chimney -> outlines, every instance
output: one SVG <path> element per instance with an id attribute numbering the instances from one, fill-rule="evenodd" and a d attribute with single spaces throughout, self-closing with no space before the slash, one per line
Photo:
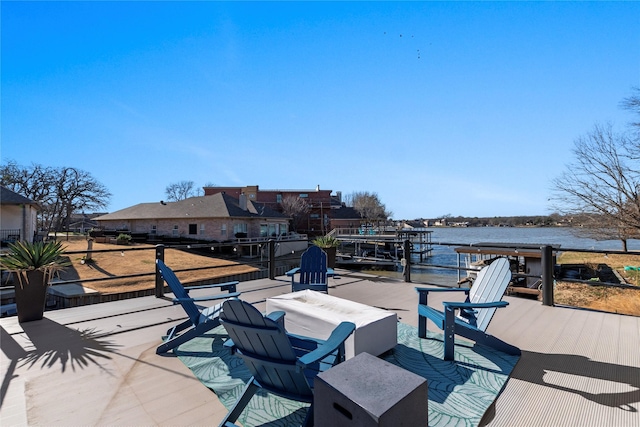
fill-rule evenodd
<path id="1" fill-rule="evenodd" d="M 247 199 L 245 194 L 243 193 L 241 193 L 239 197 L 239 206 L 242 210 L 246 211 L 247 209 Z"/>

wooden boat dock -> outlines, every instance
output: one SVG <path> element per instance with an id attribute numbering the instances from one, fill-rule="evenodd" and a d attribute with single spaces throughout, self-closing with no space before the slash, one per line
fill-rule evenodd
<path id="1" fill-rule="evenodd" d="M 341 241 L 342 245 L 339 252 L 343 256 L 338 259 L 337 263 L 345 268 L 351 268 L 374 267 L 386 269 L 393 269 L 399 266 L 405 250 L 405 242 L 409 241 L 411 255 L 419 255 L 421 261 L 432 252 L 431 235 L 432 231 L 425 228 L 417 229 L 400 229 L 380 227 L 361 228 L 338 228 L 331 231 L 334 237 Z"/>

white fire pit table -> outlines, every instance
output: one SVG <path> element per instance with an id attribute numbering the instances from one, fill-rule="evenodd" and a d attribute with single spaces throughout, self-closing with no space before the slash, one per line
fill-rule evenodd
<path id="1" fill-rule="evenodd" d="M 343 321 L 348 321 L 356 324 L 356 329 L 345 343 L 345 355 L 347 359 L 351 358 L 360 353 L 365 352 L 377 356 L 397 346 L 397 317 L 396 313 L 373 307 L 310 290 L 305 290 L 266 299 L 267 314 L 276 311 L 284 311 L 286 314 L 284 319 L 287 332 L 319 339 L 327 339 L 335 327 Z"/>

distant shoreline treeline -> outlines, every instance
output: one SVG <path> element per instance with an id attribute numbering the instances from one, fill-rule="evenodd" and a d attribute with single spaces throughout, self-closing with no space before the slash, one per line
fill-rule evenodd
<path id="1" fill-rule="evenodd" d="M 438 218 L 421 220 L 426 224 L 428 221 L 428 226 L 459 227 L 485 227 L 489 226 L 506 227 L 524 227 L 579 226 L 579 224 L 574 223 L 571 218 L 556 214 L 545 216 L 511 216 L 479 217 L 449 216 Z"/>

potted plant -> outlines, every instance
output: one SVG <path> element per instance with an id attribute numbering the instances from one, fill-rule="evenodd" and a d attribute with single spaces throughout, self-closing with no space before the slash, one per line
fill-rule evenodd
<path id="1" fill-rule="evenodd" d="M 10 245 L 8 254 L 0 258 L 0 267 L 13 273 L 17 280 L 15 284 L 15 298 L 19 323 L 42 319 L 44 311 L 48 286 L 52 275 L 71 264 L 68 258 L 61 256 L 64 249 L 61 242 L 54 241 L 33 243 L 19 241 Z"/>
<path id="2" fill-rule="evenodd" d="M 319 247 L 324 250 L 327 254 L 327 267 L 331 268 L 335 268 L 336 257 L 337 249 L 340 245 L 340 240 L 334 237 L 329 235 L 320 236 L 311 241 L 312 244 Z"/>

